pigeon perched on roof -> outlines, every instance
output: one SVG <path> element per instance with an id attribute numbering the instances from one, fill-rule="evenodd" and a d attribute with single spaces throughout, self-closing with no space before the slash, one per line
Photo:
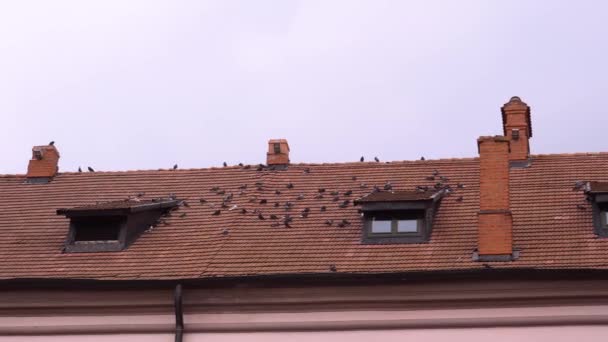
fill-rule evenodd
<path id="1" fill-rule="evenodd" d="M 95 172 L 95 170 L 91 167 L 89 165 L 88 170 L 90 172 Z"/>
<path id="2" fill-rule="evenodd" d="M 221 210 L 215 210 L 212 215 L 217 216 L 221 214 Z"/>
<path id="3" fill-rule="evenodd" d="M 176 170 L 178 168 L 178 164 L 174 164 L 173 168 L 171 169 Z"/>
<path id="4" fill-rule="evenodd" d="M 463 200 L 463 196 L 459 196 L 456 200 L 458 202 L 462 202 Z"/>
<path id="5" fill-rule="evenodd" d="M 238 163 L 239 168 L 240 167 L 243 167 L 245 165 L 242 163 Z"/>
<path id="6" fill-rule="evenodd" d="M 258 219 L 263 220 L 265 220 L 265 218 L 261 212 L 259 213 L 258 214 Z"/>
<path id="7" fill-rule="evenodd" d="M 425 180 L 430 181 L 434 181 L 435 179 L 435 177 L 433 176 L 429 176 L 425 177 Z"/>
<path id="8" fill-rule="evenodd" d="M 266 204 L 267 202 L 267 200 L 265 199 L 261 199 L 259 203 L 262 204 Z"/>
<path id="9" fill-rule="evenodd" d="M 379 158 L 378 157 L 374 157 L 374 159 L 376 162 L 380 162 Z"/>
<path id="10" fill-rule="evenodd" d="M 580 210 L 586 210 L 586 206 L 585 206 L 581 204 L 577 204 L 577 208 Z"/>
<path id="11" fill-rule="evenodd" d="M 345 200 L 338 206 L 341 208 L 345 208 L 349 205 L 350 201 L 351 200 Z"/>
<path id="12" fill-rule="evenodd" d="M 270 219 L 274 219 L 275 220 L 279 218 L 275 215 L 273 214 L 272 214 L 268 217 L 270 217 Z"/>
<path id="13" fill-rule="evenodd" d="M 285 186 L 289 189 L 295 188 L 294 187 L 293 183 L 290 182 Z"/>
<path id="14" fill-rule="evenodd" d="M 246 214 L 247 213 L 247 209 L 243 208 L 241 210 L 241 214 Z"/>
<path id="15" fill-rule="evenodd" d="M 421 156 L 420 160 L 423 161 L 425 160 L 425 157 L 423 156 Z"/>
<path id="16" fill-rule="evenodd" d="M 384 186 L 384 190 L 392 190 L 392 184 L 389 182 L 387 182 Z"/>
<path id="17" fill-rule="evenodd" d="M 310 173 L 310 169 L 311 168 L 307 167 L 305 168 L 304 168 L 303 172 L 306 174 Z"/>
<path id="18" fill-rule="evenodd" d="M 352 190 L 348 190 L 345 192 L 344 193 L 345 196 L 349 196 L 353 193 Z"/>
<path id="19" fill-rule="evenodd" d="M 228 166 L 226 162 L 223 162 L 223 167 L 227 167 Z"/>
<path id="20" fill-rule="evenodd" d="M 323 211 L 321 212 L 326 211 L 326 206 L 321 206 L 320 209 L 320 211 Z"/>
<path id="21" fill-rule="evenodd" d="M 330 264 L 329 266 L 329 270 L 332 272 L 337 272 L 337 268 L 334 264 Z"/>
<path id="22" fill-rule="evenodd" d="M 324 193 L 326 190 L 323 188 L 319 188 L 318 191 L 320 193 Z"/>
<path id="23" fill-rule="evenodd" d="M 324 222 L 324 223 L 329 226 L 333 225 L 333 220 L 329 219 Z"/>
<path id="24" fill-rule="evenodd" d="M 81 167 L 78 167 L 78 172 L 81 173 L 82 171 Z"/>
<path id="25" fill-rule="evenodd" d="M 363 155 L 360 159 L 360 162 L 364 162 L 364 158 Z"/>
<path id="26" fill-rule="evenodd" d="M 281 191 L 277 189 L 276 191 L 275 189 L 275 193 L 276 195 L 280 195 L 281 193 Z"/>
<path id="27" fill-rule="evenodd" d="M 303 200 L 305 198 L 304 195 L 305 194 L 299 194 L 296 199 L 299 200 Z"/>
<path id="28" fill-rule="evenodd" d="M 578 191 L 582 189 L 583 189 L 586 184 L 586 182 L 584 181 L 576 181 L 574 187 L 573 186 L 573 191 Z"/>
<path id="29" fill-rule="evenodd" d="M 354 181 L 356 181 L 357 180 L 357 176 L 353 176 L 350 178 Z"/>
<path id="30" fill-rule="evenodd" d="M 55 142 L 54 141 L 50 141 L 48 145 L 53 146 L 54 146 Z"/>
<path id="31" fill-rule="evenodd" d="M 179 217 L 182 218 L 186 216 L 187 214 L 188 213 L 184 212 L 180 214 Z"/>

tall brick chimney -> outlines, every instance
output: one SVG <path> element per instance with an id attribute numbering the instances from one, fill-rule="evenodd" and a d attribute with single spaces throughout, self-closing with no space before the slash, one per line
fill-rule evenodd
<path id="1" fill-rule="evenodd" d="M 506 261 L 513 260 L 512 235 L 512 218 L 509 203 L 509 176 L 510 142 L 509 138 L 502 136 L 479 137 L 478 146 L 480 157 L 480 209 L 478 213 L 478 253 L 477 257 L 479 261 Z"/>
<path id="2" fill-rule="evenodd" d="M 289 164 L 289 151 L 290 151 L 288 143 L 286 139 L 271 139 L 268 143 L 267 161 L 267 165 L 272 166 L 285 166 Z"/>
<path id="3" fill-rule="evenodd" d="M 502 108 L 502 115 L 504 136 L 508 138 L 510 142 L 511 151 L 509 156 L 512 166 L 526 166 L 529 162 L 530 147 L 529 146 L 529 140 L 532 136 L 532 130 L 530 112 L 530 107 L 518 97 L 514 95 Z"/>
<path id="4" fill-rule="evenodd" d="M 29 162 L 28 167 L 27 174 L 26 176 L 29 183 L 47 183 L 58 173 L 58 163 L 60 156 L 57 148 L 53 145 L 44 145 L 42 146 L 34 146 L 32 149 L 32 158 Z"/>

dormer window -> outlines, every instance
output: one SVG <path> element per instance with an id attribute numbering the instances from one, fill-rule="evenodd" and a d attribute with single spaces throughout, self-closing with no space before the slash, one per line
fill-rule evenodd
<path id="1" fill-rule="evenodd" d="M 588 198 L 591 201 L 593 210 L 593 216 L 594 230 L 597 235 L 603 237 L 608 237 L 608 182 L 589 182 L 586 187 Z"/>
<path id="2" fill-rule="evenodd" d="M 65 252 L 85 252 L 118 251 L 124 250 L 138 238 L 146 229 L 155 224 L 163 213 L 177 206 L 180 201 L 172 199 L 160 199 L 158 200 L 132 200 L 108 202 L 85 206 L 57 210 L 57 215 L 63 215 L 70 219 L 69 229 L 65 244 Z"/>
<path id="3" fill-rule="evenodd" d="M 415 192 L 374 192 L 354 202 L 361 206 L 364 222 L 364 227 L 362 241 L 366 243 L 421 243 L 426 242 L 430 239 L 433 218 L 439 204 L 440 199 L 444 193 L 440 192 L 434 194 Z"/>

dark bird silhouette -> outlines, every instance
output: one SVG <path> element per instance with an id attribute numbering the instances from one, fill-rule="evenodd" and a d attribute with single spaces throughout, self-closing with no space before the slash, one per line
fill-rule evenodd
<path id="1" fill-rule="evenodd" d="M 343 194 L 346 196 L 350 196 L 352 194 L 352 190 L 348 190 Z"/>
<path id="2" fill-rule="evenodd" d="M 421 156 L 420 160 L 423 161 L 425 160 L 425 157 L 423 156 Z"/>
<path id="3" fill-rule="evenodd" d="M 243 167 L 245 165 L 242 163 L 238 163 L 239 168 L 240 167 Z"/>
<path id="4" fill-rule="evenodd" d="M 258 213 L 258 219 L 263 220 L 265 220 L 265 218 L 262 213 Z"/>
<path id="5" fill-rule="evenodd" d="M 204 203 L 208 202 L 205 200 L 207 199 L 201 198 L 200 198 L 199 201 L 201 204 Z"/>
<path id="6" fill-rule="evenodd" d="M 260 187 L 258 186 L 263 186 L 263 182 L 259 181 L 258 181 L 253 185 Z"/>
<path id="7" fill-rule="evenodd" d="M 186 201 L 184 200 L 180 203 L 185 207 L 190 207 L 189 203 Z M 137 196 L 140 197 L 142 196 Z"/>
<path id="8" fill-rule="evenodd" d="M 364 158 L 363 155 L 360 159 L 360 162 L 364 162 Z"/>
<path id="9" fill-rule="evenodd" d="M 333 197 L 332 201 L 336 202 L 340 200 L 340 197 L 338 196 L 334 196 L 336 197 Z"/>
<path id="10" fill-rule="evenodd" d="M 242 207 L 241 212 L 242 214 L 246 214 L 247 213 L 247 209 L 243 208 Z"/>
<path id="11" fill-rule="evenodd" d="M 382 190 L 376 185 L 374 185 L 373 188 L 372 192 L 379 192 Z"/>
<path id="12" fill-rule="evenodd" d="M 376 162 L 380 162 L 379 158 L 378 157 L 374 157 L 374 159 Z"/>
<path id="13" fill-rule="evenodd" d="M 54 141 L 50 141 L 48 145 L 53 146 L 54 146 L 55 142 Z"/>
<path id="14" fill-rule="evenodd" d="M 223 162 L 223 167 L 227 167 L 228 166 L 226 162 Z"/>
<path id="15" fill-rule="evenodd" d="M 357 180 L 357 176 L 353 176 L 350 178 L 354 181 L 356 181 Z"/>
<path id="16" fill-rule="evenodd" d="M 244 185 L 240 185 L 239 188 L 239 189 L 244 190 L 249 186 L 246 184 L 242 184 Z"/>
<path id="17" fill-rule="evenodd" d="M 330 195 L 334 196 L 338 196 L 339 194 L 339 192 L 337 191 L 334 191 L 330 192 Z"/>
<path id="18" fill-rule="evenodd" d="M 333 220 L 329 219 L 324 222 L 327 226 L 332 226 L 333 224 Z"/>
<path id="19" fill-rule="evenodd" d="M 577 208 L 580 210 L 586 210 L 586 206 L 585 206 L 581 204 L 577 204 Z"/>
<path id="20" fill-rule="evenodd" d="M 307 207 L 303 209 L 303 212 L 310 212 L 310 208 Z"/>
<path id="21" fill-rule="evenodd" d="M 81 167 L 78 167 L 78 172 L 81 173 L 82 171 Z"/>
<path id="22" fill-rule="evenodd" d="M 279 207 L 280 205 L 280 203 L 279 202 L 275 202 L 274 205 L 274 207 Z"/>
<path id="23" fill-rule="evenodd" d="M 329 266 L 329 270 L 332 272 L 337 272 L 337 269 L 335 265 L 334 264 L 330 264 Z"/>
<path id="24" fill-rule="evenodd" d="M 267 200 L 265 199 L 261 199 L 259 203 L 262 204 L 266 204 L 267 202 Z"/>
<path id="25" fill-rule="evenodd" d="M 304 199 L 304 195 L 303 194 L 299 194 L 297 197 L 297 200 L 303 200 Z"/>
<path id="26" fill-rule="evenodd" d="M 303 218 L 307 218 L 309 216 L 309 212 L 304 211 L 301 213 L 301 217 Z"/>
<path id="27" fill-rule="evenodd" d="M 460 183 L 457 183 L 457 188 L 464 188 L 465 187 L 464 184 Z"/>
<path id="28" fill-rule="evenodd" d="M 433 176 L 428 176 L 424 178 L 428 181 L 434 181 L 435 179 L 435 177 Z"/>
<path id="29" fill-rule="evenodd" d="M 459 196 L 456 200 L 458 202 L 462 202 L 463 200 L 463 196 Z"/>
<path id="30" fill-rule="evenodd" d="M 310 168 L 306 167 L 308 168 L 304 168 L 303 172 L 306 174 L 310 173 Z"/>
<path id="31" fill-rule="evenodd" d="M 279 218 L 275 215 L 273 214 L 272 213 L 269 217 L 274 220 L 278 219 Z"/>
<path id="32" fill-rule="evenodd" d="M 212 215 L 217 216 L 221 214 L 221 210 L 215 210 Z"/>
<path id="33" fill-rule="evenodd" d="M 392 190 L 392 184 L 389 182 L 387 182 L 384 186 L 384 190 Z"/>
<path id="34" fill-rule="evenodd" d="M 338 206 L 341 208 L 345 208 L 349 205 L 350 201 L 351 200 L 345 200 Z"/>
<path id="35" fill-rule="evenodd" d="M 289 182 L 291 183 L 289 183 L 285 186 L 289 189 L 295 188 L 294 187 L 293 183 Z"/>
<path id="36" fill-rule="evenodd" d="M 344 223 L 340 222 L 336 225 L 341 228 L 342 228 L 346 226 Z"/>
<path id="37" fill-rule="evenodd" d="M 436 176 L 439 175 L 439 171 L 435 169 L 436 170 L 433 170 L 432 174 L 434 175 L 432 176 Z"/>
<path id="38" fill-rule="evenodd" d="M 178 164 L 174 164 L 173 168 L 171 169 L 176 170 L 178 168 Z"/>
<path id="39" fill-rule="evenodd" d="M 292 206 L 292 203 L 288 201 L 288 202 L 285 203 L 285 210 L 290 210 Z"/>
<path id="40" fill-rule="evenodd" d="M 87 168 L 89 172 L 95 172 L 95 170 L 91 167 L 90 166 Z"/>
<path id="41" fill-rule="evenodd" d="M 229 234 L 229 230 L 225 228 L 225 229 L 222 230 L 222 235 L 228 235 Z"/>
<path id="42" fill-rule="evenodd" d="M 275 190 L 275 194 L 278 195 L 282 194 L 281 193 L 281 191 L 279 190 Z"/>
<path id="43" fill-rule="evenodd" d="M 187 214 L 188 213 L 183 212 L 185 213 L 182 213 L 178 216 L 181 218 L 185 217 Z"/>
<path id="44" fill-rule="evenodd" d="M 263 171 L 263 166 L 258 166 L 256 169 L 256 171 L 261 172 L 259 171 Z"/>
<path id="45" fill-rule="evenodd" d="M 319 188 L 318 191 L 320 193 L 324 193 L 326 190 L 323 188 Z"/>
<path id="46" fill-rule="evenodd" d="M 321 206 L 320 209 L 320 211 L 324 212 L 325 210 L 326 212 L 326 206 Z"/>

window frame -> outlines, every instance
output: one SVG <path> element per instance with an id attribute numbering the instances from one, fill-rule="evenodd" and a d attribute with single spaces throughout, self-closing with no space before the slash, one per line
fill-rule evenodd
<path id="1" fill-rule="evenodd" d="M 408 243 L 419 243 L 428 242 L 430 223 L 427 218 L 429 209 L 419 208 L 414 209 L 388 210 L 382 210 L 366 211 L 363 215 L 364 225 L 362 242 L 370 244 Z M 382 220 L 391 221 L 391 232 L 381 233 L 376 233 L 372 231 L 373 223 L 379 216 Z M 417 230 L 414 232 L 398 232 L 398 222 L 401 220 L 416 220 Z"/>

